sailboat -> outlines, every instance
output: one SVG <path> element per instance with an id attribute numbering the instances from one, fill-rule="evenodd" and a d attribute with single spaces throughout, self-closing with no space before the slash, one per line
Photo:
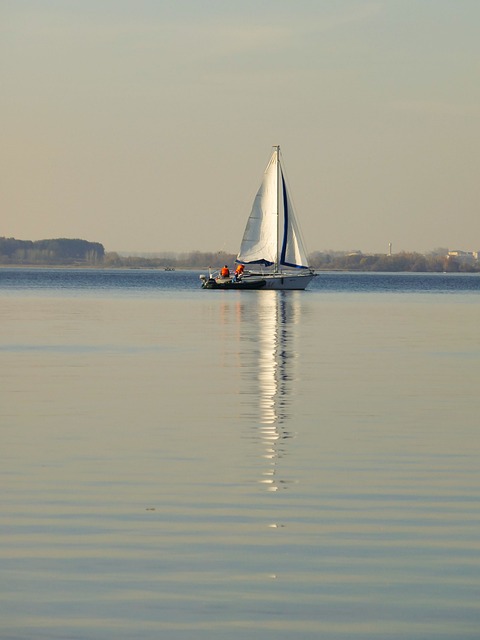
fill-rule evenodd
<path id="1" fill-rule="evenodd" d="M 243 265 L 242 273 L 223 275 L 219 272 L 214 273 L 210 271 L 208 277 L 201 274 L 202 287 L 209 289 L 255 289 L 304 290 L 315 275 L 314 271 L 308 265 L 308 259 L 304 244 L 288 190 L 279 146 L 274 146 L 272 155 L 264 173 L 263 180 L 254 200 L 244 233 L 240 249 L 236 259 L 237 264 Z"/>

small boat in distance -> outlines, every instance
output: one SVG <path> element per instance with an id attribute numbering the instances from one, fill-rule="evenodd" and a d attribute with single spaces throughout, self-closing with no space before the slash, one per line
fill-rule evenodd
<path id="1" fill-rule="evenodd" d="M 313 269 L 309 267 L 306 250 L 288 191 L 279 146 L 274 146 L 274 150 L 263 176 L 261 185 L 257 193 L 249 216 L 236 262 L 244 266 L 245 270 L 239 275 L 222 276 L 220 272 L 209 272 L 209 276 L 201 275 L 202 288 L 211 289 L 255 289 L 304 290 L 315 275 Z"/>

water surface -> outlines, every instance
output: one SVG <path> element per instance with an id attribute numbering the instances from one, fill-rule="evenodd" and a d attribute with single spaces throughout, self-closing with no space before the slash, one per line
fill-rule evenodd
<path id="1" fill-rule="evenodd" d="M 1 269 L 0 274 L 0 412 L 2 495 L 0 621 L 2 639 L 228 638 L 387 639 L 477 638 L 480 626 L 480 472 L 478 422 L 478 374 L 480 362 L 479 276 L 432 274 L 321 274 L 308 292 L 201 291 L 197 272 Z"/>

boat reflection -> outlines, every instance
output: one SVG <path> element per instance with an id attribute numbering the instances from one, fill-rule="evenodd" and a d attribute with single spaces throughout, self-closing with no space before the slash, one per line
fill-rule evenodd
<path id="1" fill-rule="evenodd" d="M 236 300 L 235 307 L 236 322 L 232 322 L 231 309 L 229 305 L 229 334 L 231 338 L 234 323 L 239 357 L 238 381 L 243 420 L 249 430 L 250 437 L 261 443 L 261 456 L 268 461 L 268 466 L 263 472 L 261 482 L 268 491 L 277 491 L 281 488 L 287 488 L 289 481 L 278 477 L 277 463 L 286 453 L 286 442 L 293 436 L 288 427 L 292 386 L 296 378 L 295 371 L 296 353 L 294 347 L 294 326 L 299 322 L 300 309 L 299 292 L 264 291 L 251 296 L 242 295 L 242 300 Z"/>
<path id="2" fill-rule="evenodd" d="M 295 349 L 295 326 L 299 323 L 301 311 L 300 296 L 302 292 L 266 290 L 261 292 L 242 292 L 238 299 L 225 301 L 220 308 L 220 336 L 224 344 L 222 351 L 222 366 L 231 367 L 235 362 L 235 371 L 233 388 L 238 396 L 242 421 L 248 431 L 248 437 L 260 443 L 261 457 L 267 461 L 259 481 L 269 492 L 287 488 L 293 481 L 279 475 L 279 462 L 287 453 L 287 442 L 294 436 L 288 426 L 291 419 L 291 404 L 296 376 L 297 353 Z"/>
<path id="3" fill-rule="evenodd" d="M 265 485 L 266 489 L 272 492 L 287 488 L 291 481 L 281 478 L 278 473 L 278 462 L 287 452 L 286 442 L 292 437 L 292 433 L 287 427 L 290 415 L 290 405 L 292 386 L 296 378 L 295 367 L 296 353 L 294 349 L 294 325 L 299 322 L 300 308 L 298 294 L 294 292 L 264 292 L 263 296 L 258 296 L 258 400 L 259 404 L 258 421 L 259 436 L 262 444 L 262 456 L 269 463 L 267 468 L 263 471 L 261 483 Z"/>
<path id="4" fill-rule="evenodd" d="M 292 348 L 292 325 L 297 323 L 300 308 L 295 294 L 289 293 L 274 293 L 267 292 L 258 299 L 258 377 L 259 399 L 259 420 L 262 425 L 272 425 L 276 426 L 285 422 L 288 416 L 288 399 L 291 383 L 294 377 L 292 370 L 294 363 L 295 354 Z M 264 431 L 269 433 L 269 429 L 265 427 Z"/>

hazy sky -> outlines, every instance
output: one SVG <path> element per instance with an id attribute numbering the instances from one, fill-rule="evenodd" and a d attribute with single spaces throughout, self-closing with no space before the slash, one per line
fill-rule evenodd
<path id="1" fill-rule="evenodd" d="M 237 251 L 251 204 L 274 144 L 282 146 L 290 186 L 309 250 L 338 249 L 386 252 L 391 241 L 394 251 L 427 251 L 440 247 L 480 250 L 480 1 L 469 0 L 0 0 L 1 236 L 31 239 L 70 237 L 102 242 L 107 250 L 158 251 Z"/>

